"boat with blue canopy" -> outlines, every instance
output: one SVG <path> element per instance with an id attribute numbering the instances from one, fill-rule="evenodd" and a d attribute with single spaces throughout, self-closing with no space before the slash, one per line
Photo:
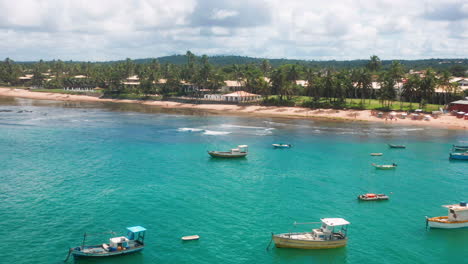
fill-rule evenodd
<path id="1" fill-rule="evenodd" d="M 133 253 L 141 251 L 144 249 L 144 241 L 146 229 L 141 226 L 135 226 L 131 227 L 127 227 L 127 235 L 123 236 L 113 237 L 109 239 L 109 243 L 105 243 L 98 245 L 86 245 L 86 239 L 90 234 L 85 233 L 83 237 L 83 241 L 81 246 L 70 248 L 69 253 L 65 261 L 67 261 L 70 255 L 76 258 L 83 257 L 106 257 L 111 256 L 124 255 Z M 116 234 L 111 232 L 107 233 Z"/>

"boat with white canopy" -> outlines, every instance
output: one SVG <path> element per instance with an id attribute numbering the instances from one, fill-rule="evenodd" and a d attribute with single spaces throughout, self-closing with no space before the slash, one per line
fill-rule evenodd
<path id="1" fill-rule="evenodd" d="M 320 228 L 314 229 L 310 232 L 294 233 L 272 234 L 272 238 L 277 248 L 287 248 L 310 249 L 325 249 L 342 247 L 346 246 L 348 240 L 347 235 L 347 227 L 350 223 L 346 220 L 342 218 L 322 218 L 321 222 L 303 223 L 295 223 L 295 225 L 302 224 L 322 224 Z"/>
<path id="2" fill-rule="evenodd" d="M 460 202 L 459 204 L 443 205 L 443 207 L 448 208 L 448 216 L 431 217 L 431 218 L 426 217 L 426 227 L 428 226 L 432 228 L 450 229 L 468 227 L 468 207 L 466 202 Z"/>

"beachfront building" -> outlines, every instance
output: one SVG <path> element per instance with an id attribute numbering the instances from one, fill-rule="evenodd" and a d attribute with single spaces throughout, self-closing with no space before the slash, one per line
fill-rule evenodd
<path id="1" fill-rule="evenodd" d="M 232 80 L 228 80 L 224 81 L 225 85 L 221 87 L 221 92 L 233 92 L 242 90 L 243 86 L 241 82 Z"/>
<path id="2" fill-rule="evenodd" d="M 243 102 L 253 102 L 261 100 L 261 95 L 254 94 L 243 91 L 237 91 L 232 93 L 223 95 L 225 101 L 232 102 L 238 102 L 236 103 Z"/>
<path id="3" fill-rule="evenodd" d="M 214 101 L 227 102 L 239 103 L 244 102 L 255 102 L 261 100 L 261 95 L 254 94 L 243 91 L 237 91 L 232 93 L 226 94 L 205 94 L 203 98 L 206 100 Z"/>
<path id="4" fill-rule="evenodd" d="M 127 78 L 123 81 L 122 80 L 122 84 L 128 87 L 135 87 L 140 85 L 140 80 L 138 76 L 136 75 L 134 75 Z"/>
<path id="5" fill-rule="evenodd" d="M 460 100 L 449 103 L 448 109 L 449 111 L 460 112 L 468 113 L 468 98 L 463 99 L 465 100 Z"/>
<path id="6" fill-rule="evenodd" d="M 27 74 L 18 78 L 20 83 L 23 84 L 32 80 L 33 76 L 33 74 Z"/>

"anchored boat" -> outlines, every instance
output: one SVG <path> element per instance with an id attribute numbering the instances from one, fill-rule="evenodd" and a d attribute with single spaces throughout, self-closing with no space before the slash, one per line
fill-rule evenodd
<path id="1" fill-rule="evenodd" d="M 449 155 L 449 159 L 458 160 L 468 160 L 468 152 L 463 152 L 465 153 L 450 153 Z"/>
<path id="2" fill-rule="evenodd" d="M 371 156 L 381 156 L 384 154 L 382 153 L 370 153 Z"/>
<path id="3" fill-rule="evenodd" d="M 404 145 L 399 145 L 389 144 L 387 145 L 391 148 L 395 148 L 404 149 L 407 147 Z"/>
<path id="4" fill-rule="evenodd" d="M 276 247 L 281 248 L 317 249 L 325 249 L 342 247 L 346 246 L 348 238 L 347 237 L 347 227 L 350 223 L 342 218 L 322 218 L 321 222 L 307 223 L 294 223 L 297 224 L 311 224 L 322 223 L 321 227 L 317 229 L 312 229 L 312 232 L 276 234 L 278 235 L 271 234 Z"/>
<path id="5" fill-rule="evenodd" d="M 448 208 L 448 216 L 444 216 L 434 217 L 430 218 L 426 217 L 426 227 L 428 226 L 432 228 L 437 228 L 450 229 L 468 227 L 468 207 L 466 202 L 460 202 L 459 204 L 447 205 L 442 206 Z"/>
<path id="6" fill-rule="evenodd" d="M 397 164 L 394 163 L 389 165 L 380 165 L 373 163 L 372 162 L 372 166 L 373 166 L 377 169 L 384 170 L 388 170 L 393 169 L 397 167 Z"/>
<path id="7" fill-rule="evenodd" d="M 290 148 L 293 146 L 290 144 L 283 144 L 279 143 L 281 144 L 272 144 L 274 148 Z"/>
<path id="8" fill-rule="evenodd" d="M 82 245 L 78 247 L 72 248 L 69 251 L 69 255 L 67 256 L 67 260 L 71 253 L 75 258 L 82 257 L 105 257 L 112 256 L 129 254 L 133 253 L 138 252 L 144 249 L 144 240 L 146 228 L 139 226 L 135 226 L 133 227 L 128 227 L 127 230 L 128 231 L 127 236 L 123 236 L 115 237 L 109 239 L 109 243 L 104 243 L 100 245 L 86 245 L 86 238 L 91 234 L 84 234 Z"/>
<path id="9" fill-rule="evenodd" d="M 247 156 L 248 152 L 248 146 L 246 145 L 239 145 L 238 148 L 230 149 L 232 150 L 224 152 L 220 151 L 208 151 L 208 154 L 213 157 L 224 158 L 239 158 Z"/>
<path id="10" fill-rule="evenodd" d="M 380 194 L 368 193 L 367 194 L 363 194 L 358 196 L 358 199 L 364 201 L 374 201 L 383 200 L 387 200 L 390 198 L 386 195 L 384 194 Z"/>
<path id="11" fill-rule="evenodd" d="M 468 151 L 468 146 L 462 146 L 460 145 L 456 146 L 458 145 L 453 145 L 453 150 L 455 150 Z"/>

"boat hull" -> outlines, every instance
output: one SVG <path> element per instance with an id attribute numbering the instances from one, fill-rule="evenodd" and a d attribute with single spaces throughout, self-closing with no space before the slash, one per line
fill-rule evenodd
<path id="1" fill-rule="evenodd" d="M 450 153 L 449 159 L 450 157 L 450 159 L 459 160 L 468 160 L 468 155 L 463 154 L 459 153 Z"/>
<path id="2" fill-rule="evenodd" d="M 273 144 L 273 147 L 276 148 L 289 148 L 292 146 L 290 145 L 285 145 Z"/>
<path id="3" fill-rule="evenodd" d="M 273 240 L 277 248 L 286 248 L 309 249 L 329 249 L 334 248 L 345 247 L 347 243 L 347 238 L 338 240 L 322 241 L 309 241 L 305 240 L 291 239 L 283 237 L 277 235 L 273 235 Z"/>
<path id="4" fill-rule="evenodd" d="M 375 166 L 376 169 L 383 170 L 391 170 L 396 168 L 396 166 L 388 167 Z"/>
<path id="5" fill-rule="evenodd" d="M 357 198 L 361 201 L 378 201 L 389 200 L 389 197 L 388 196 L 378 197 L 369 198 L 361 195 Z"/>
<path id="6" fill-rule="evenodd" d="M 94 258 L 107 257 L 123 255 L 131 254 L 139 252 L 143 250 L 144 248 L 145 247 L 141 246 L 140 247 L 117 251 L 100 253 L 91 253 L 80 251 L 75 249 L 70 253 L 72 254 L 74 258 Z"/>
<path id="7" fill-rule="evenodd" d="M 389 143 L 389 147 L 391 148 L 404 149 L 406 148 L 406 146 L 400 145 L 390 145 Z"/>
<path id="8" fill-rule="evenodd" d="M 243 152 L 234 154 L 228 152 L 222 153 L 224 152 L 215 152 L 209 151 L 211 152 L 208 152 L 211 157 L 220 158 L 242 158 L 247 156 L 247 153 Z"/>
<path id="9" fill-rule="evenodd" d="M 468 220 L 460 221 L 448 221 L 448 217 L 444 216 L 440 217 L 435 217 L 429 218 L 427 219 L 428 223 L 428 226 L 432 228 L 447 229 L 465 228 L 468 227 Z"/>

